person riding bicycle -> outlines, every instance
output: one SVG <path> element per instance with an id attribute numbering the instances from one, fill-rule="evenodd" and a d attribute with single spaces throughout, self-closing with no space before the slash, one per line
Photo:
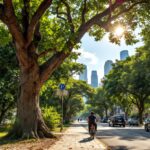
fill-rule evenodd
<path id="1" fill-rule="evenodd" d="M 95 126 L 95 130 L 97 131 L 97 122 L 96 124 L 97 119 L 95 115 L 94 116 L 94 112 L 91 112 L 90 116 L 88 118 L 88 124 L 89 134 L 90 132 L 90 128 L 92 124 Z"/>

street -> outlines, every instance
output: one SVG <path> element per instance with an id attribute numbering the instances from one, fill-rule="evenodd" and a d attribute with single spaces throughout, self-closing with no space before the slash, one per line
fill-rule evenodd
<path id="1" fill-rule="evenodd" d="M 123 127 L 109 127 L 107 123 L 99 123 L 98 125 L 97 138 L 101 140 L 104 143 L 110 147 L 111 147 L 112 150 L 150 150 L 150 132 L 145 132 L 144 127 L 130 127 L 126 126 L 125 128 Z"/>

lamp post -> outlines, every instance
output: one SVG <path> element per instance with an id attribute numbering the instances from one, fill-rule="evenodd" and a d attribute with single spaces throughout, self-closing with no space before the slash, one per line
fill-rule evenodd
<path id="1" fill-rule="evenodd" d="M 64 96 L 67 96 L 68 95 L 68 91 L 66 90 L 65 89 L 65 84 L 61 84 L 60 83 L 59 88 L 56 93 L 56 95 L 60 97 L 61 99 L 61 104 L 62 110 L 61 114 L 62 112 L 61 122 L 61 126 L 60 131 L 64 130 L 63 129 L 63 106 Z"/>
<path id="2" fill-rule="evenodd" d="M 62 118 L 61 122 L 61 126 L 60 131 L 64 130 L 63 129 L 63 96 L 61 96 L 62 109 L 62 116 L 61 120 Z"/>

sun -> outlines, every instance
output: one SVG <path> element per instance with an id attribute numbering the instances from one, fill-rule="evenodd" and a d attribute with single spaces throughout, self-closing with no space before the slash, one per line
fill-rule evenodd
<path id="1" fill-rule="evenodd" d="M 124 32 L 124 28 L 120 26 L 117 26 L 115 29 L 114 33 L 115 35 L 120 37 L 121 36 L 122 36 Z"/>

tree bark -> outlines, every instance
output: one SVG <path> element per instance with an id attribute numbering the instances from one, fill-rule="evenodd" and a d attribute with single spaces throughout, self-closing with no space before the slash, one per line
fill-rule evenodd
<path id="1" fill-rule="evenodd" d="M 139 122 L 141 126 L 143 123 L 143 117 L 144 107 L 143 106 L 145 105 L 141 105 L 138 109 L 139 113 Z"/>
<path id="2" fill-rule="evenodd" d="M 37 64 L 32 61 L 30 63 L 30 60 L 28 65 L 29 65 L 28 69 L 23 70 L 20 76 L 20 93 L 17 106 L 17 115 L 16 122 L 13 129 L 10 133 L 9 136 L 11 136 L 17 138 L 35 138 L 50 137 L 54 137 L 49 131 L 49 130 L 45 124 L 42 116 L 41 111 L 39 104 L 39 93 L 41 86 L 39 68 Z"/>
<path id="3" fill-rule="evenodd" d="M 1 124 L 5 116 L 5 112 L 3 110 L 0 114 L 0 124 Z"/>
<path id="4" fill-rule="evenodd" d="M 105 115 L 107 119 L 108 117 L 108 108 L 105 107 Z"/>
<path id="5" fill-rule="evenodd" d="M 143 123 L 143 111 L 145 110 L 139 110 L 139 122 L 141 126 Z"/>

